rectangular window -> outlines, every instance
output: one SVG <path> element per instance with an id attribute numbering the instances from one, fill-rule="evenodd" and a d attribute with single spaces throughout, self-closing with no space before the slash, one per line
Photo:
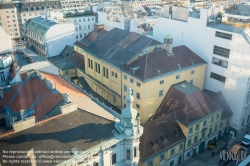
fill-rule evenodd
<path id="1" fill-rule="evenodd" d="M 194 138 L 194 143 L 196 143 L 198 139 L 198 135 L 195 135 Z"/>
<path id="2" fill-rule="evenodd" d="M 210 77 L 219 81 L 225 83 L 226 79 L 226 77 L 220 75 L 212 72 L 210 73 Z"/>
<path id="3" fill-rule="evenodd" d="M 214 119 L 214 117 L 212 117 L 210 122 L 213 123 Z"/>
<path id="4" fill-rule="evenodd" d="M 159 97 L 162 97 L 163 95 L 163 90 L 159 91 Z"/>
<path id="5" fill-rule="evenodd" d="M 128 86 L 124 85 L 124 91 L 127 92 L 127 87 Z"/>
<path id="6" fill-rule="evenodd" d="M 192 134 L 193 130 L 192 129 L 194 128 L 190 127 L 192 128 L 189 128 L 189 134 Z"/>
<path id="7" fill-rule="evenodd" d="M 137 157 L 137 150 L 138 149 L 134 148 L 134 157 Z"/>
<path id="8" fill-rule="evenodd" d="M 164 154 L 161 154 L 160 159 L 160 161 L 164 160 Z"/>
<path id="9" fill-rule="evenodd" d="M 106 73 L 105 72 L 105 67 L 103 67 L 103 75 L 104 77 Z"/>
<path id="10" fill-rule="evenodd" d="M 131 78 L 130 77 L 130 82 L 133 83 L 135 81 Z"/>
<path id="11" fill-rule="evenodd" d="M 116 97 L 117 96 L 113 95 L 113 102 L 116 103 Z"/>
<path id="12" fill-rule="evenodd" d="M 130 149 L 127 149 L 126 152 L 126 158 L 129 159 L 130 159 Z"/>
<path id="13" fill-rule="evenodd" d="M 183 143 L 181 143 L 179 147 L 179 151 L 180 153 L 183 149 Z"/>
<path id="14" fill-rule="evenodd" d="M 137 81 L 137 86 L 140 87 L 140 83 L 138 82 Z"/>
<path id="15" fill-rule="evenodd" d="M 114 72 L 112 70 L 112 76 L 114 76 Z"/>
<path id="16" fill-rule="evenodd" d="M 108 69 L 107 67 L 106 70 L 106 78 L 109 78 Z"/>
<path id="17" fill-rule="evenodd" d="M 92 17 L 92 22 L 94 19 L 94 17 Z"/>
<path id="18" fill-rule="evenodd" d="M 216 46 L 214 46 L 213 53 L 214 54 L 224 57 L 229 58 L 230 50 L 231 49 L 227 49 L 222 47 Z"/>
<path id="19" fill-rule="evenodd" d="M 194 74 L 194 70 L 192 70 L 191 73 L 191 75 Z"/>
<path id="20" fill-rule="evenodd" d="M 140 94 L 138 93 L 136 93 L 136 98 L 139 99 L 140 99 Z"/>
<path id="21" fill-rule="evenodd" d="M 178 75 L 177 74 L 176 79 L 180 79 L 180 75 Z"/>
<path id="22" fill-rule="evenodd" d="M 170 163 L 170 166 L 174 166 L 174 161 L 173 159 Z"/>
<path id="23" fill-rule="evenodd" d="M 190 138 L 188 141 L 188 146 L 187 144 L 188 147 L 191 146 L 192 139 Z"/>
<path id="24" fill-rule="evenodd" d="M 148 166 L 153 166 L 153 162 L 151 161 L 149 161 Z"/>
<path id="25" fill-rule="evenodd" d="M 232 40 L 232 34 L 225 33 L 217 31 L 216 30 L 215 36 L 218 37 L 225 39 Z"/>
<path id="26" fill-rule="evenodd" d="M 206 126 L 207 125 L 207 121 L 206 120 L 203 122 L 203 126 Z"/>
<path id="27" fill-rule="evenodd" d="M 127 76 L 125 75 L 124 74 L 124 79 L 127 80 Z"/>
<path id="28" fill-rule="evenodd" d="M 192 84 L 192 86 L 194 81 L 192 80 L 194 79 L 190 80 L 190 84 Z"/>
<path id="29" fill-rule="evenodd" d="M 212 63 L 216 65 L 220 66 L 224 68 L 227 68 L 228 66 L 228 61 L 222 60 L 218 58 L 214 57 L 212 59 Z"/>
<path id="30" fill-rule="evenodd" d="M 218 125 L 215 125 L 214 132 L 217 132 Z"/>
<path id="31" fill-rule="evenodd" d="M 83 18 L 83 21 L 85 21 L 85 18 Z"/>
<path id="32" fill-rule="evenodd" d="M 244 123 L 245 119 L 243 119 L 242 124 L 243 127 L 244 125 Z"/>
<path id="33" fill-rule="evenodd" d="M 171 151 L 171 155 L 172 157 L 175 153 L 175 148 L 172 148 Z"/>
<path id="34" fill-rule="evenodd" d="M 113 154 L 112 157 L 112 165 L 116 164 L 116 154 Z"/>
<path id="35" fill-rule="evenodd" d="M 213 133 L 212 132 L 212 127 L 210 127 L 209 130 L 209 134 Z"/>
<path id="36" fill-rule="evenodd" d="M 226 124 L 227 126 L 229 123 L 229 119 L 227 119 Z"/>
<path id="37" fill-rule="evenodd" d="M 136 106 L 139 110 L 140 109 L 140 105 L 138 104 L 136 104 Z"/>
<path id="38" fill-rule="evenodd" d="M 223 127 L 223 123 L 221 121 L 220 126 L 221 129 Z"/>
<path id="39" fill-rule="evenodd" d="M 90 25 L 88 25 L 88 29 L 90 29 Z"/>
<path id="40" fill-rule="evenodd" d="M 160 82 L 160 86 L 162 84 L 164 84 L 164 80 L 161 80 Z"/>
<path id="41" fill-rule="evenodd" d="M 220 119 L 219 118 L 219 114 L 216 115 L 216 120 Z"/>
<path id="42" fill-rule="evenodd" d="M 115 78 L 117 78 L 118 77 L 116 72 L 115 74 Z"/>
<path id="43" fill-rule="evenodd" d="M 98 166 L 98 163 L 94 163 L 93 166 Z"/>
<path id="44" fill-rule="evenodd" d="M 195 128 L 195 130 L 198 130 L 199 128 L 199 124 L 197 124 Z"/>
<path id="45" fill-rule="evenodd" d="M 0 78 L 1 82 L 7 81 L 6 80 L 4 73 L 2 72 L 4 74 L 0 74 Z"/>

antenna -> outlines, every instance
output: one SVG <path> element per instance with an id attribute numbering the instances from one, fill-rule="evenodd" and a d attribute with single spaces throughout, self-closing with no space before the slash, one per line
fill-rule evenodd
<path id="1" fill-rule="evenodd" d="M 183 31 L 181 35 L 182 36 L 181 43 L 182 46 L 183 38 Z"/>

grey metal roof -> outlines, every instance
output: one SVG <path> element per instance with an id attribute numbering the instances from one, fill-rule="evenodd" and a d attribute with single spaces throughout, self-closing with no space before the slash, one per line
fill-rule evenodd
<path id="1" fill-rule="evenodd" d="M 77 151 L 85 151 L 103 142 L 107 139 L 113 137 L 112 130 L 115 129 L 115 122 L 105 119 L 82 110 L 78 110 L 68 114 L 59 116 L 54 119 L 42 123 L 35 126 L 14 134 L 9 135 L 0 139 L 0 148 L 9 151 L 18 151 L 16 150 L 28 151 L 32 149 L 32 147 L 34 151 L 59 151 L 68 152 L 75 147 Z M 56 153 L 56 155 L 64 157 L 69 154 L 62 154 Z M 70 158 L 58 158 L 58 160 L 67 160 Z M 36 153 L 36 158 L 42 153 Z M 42 163 L 37 163 L 37 165 L 47 165 Z M 3 151 L 1 150 L 0 155 L 3 156 Z M 51 155 L 46 153 L 45 155 Z M 52 159 L 53 162 L 56 159 Z M 18 165 L 22 165 L 20 162 Z"/>
<path id="2" fill-rule="evenodd" d="M 113 29 L 97 39 L 92 43 L 85 48 L 86 51 L 113 64 L 116 66 L 121 67 L 123 66 L 133 58 L 139 53 L 146 48 L 151 44 L 153 44 L 158 43 L 152 39 L 142 35 L 132 32 L 127 32 L 127 31 L 116 28 Z"/>
<path id="3" fill-rule="evenodd" d="M 32 20 L 28 23 L 27 28 L 28 29 L 37 33 L 43 36 L 43 35 L 47 34 L 46 33 L 49 29 L 51 27 L 57 24 L 58 23 L 53 22 L 53 21 L 45 19 L 41 17 L 37 17 L 29 19 Z"/>
<path id="4" fill-rule="evenodd" d="M 57 67 L 63 70 L 73 68 L 75 68 L 76 64 L 75 60 L 71 61 L 65 62 L 63 62 L 55 64 L 57 66 L 59 66 Z"/>

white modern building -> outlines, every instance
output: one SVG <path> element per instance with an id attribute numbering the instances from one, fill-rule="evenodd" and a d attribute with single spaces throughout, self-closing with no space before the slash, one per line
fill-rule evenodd
<path id="1" fill-rule="evenodd" d="M 63 1 L 59 1 L 61 2 L 62 10 L 65 12 L 84 12 L 88 6 L 88 0 L 61 0 Z"/>
<path id="2" fill-rule="evenodd" d="M 199 13 L 193 15 L 193 17 L 188 17 L 188 21 L 179 21 L 168 18 L 161 18 L 153 27 L 153 38 L 163 43 L 164 37 L 162 34 L 170 33 L 175 40 L 173 42 L 173 46 L 185 45 L 199 55 L 208 63 L 206 72 L 204 88 L 211 91 L 217 92 L 221 91 L 234 114 L 231 123 L 232 130 L 234 135 L 240 130 L 246 126 L 250 121 L 250 92 L 249 94 L 250 86 L 249 78 L 250 70 L 250 29 L 246 29 L 218 23 L 214 18 L 216 18 L 218 13 L 215 13 L 213 9 L 201 9 Z"/>
<path id="3" fill-rule="evenodd" d="M 8 34 L 7 33 L 0 25 L 0 33 L 1 39 L 5 39 L 4 40 L 0 40 L 0 54 L 3 53 L 11 52 L 12 50 L 12 45 L 11 36 Z"/>
<path id="4" fill-rule="evenodd" d="M 75 41 L 80 40 L 84 38 L 86 36 L 94 29 L 94 23 L 96 22 L 96 18 L 93 12 L 90 13 L 92 14 L 87 14 L 83 12 L 81 13 L 72 13 L 64 14 L 64 19 L 73 24 L 74 24 L 75 30 L 75 37 L 74 35 Z"/>
<path id="5" fill-rule="evenodd" d="M 49 16 L 41 16 L 39 17 L 33 18 L 28 20 L 24 26 L 25 36 L 26 34 L 27 47 L 36 53 L 44 58 L 46 58 L 54 56 L 59 55 L 63 49 L 66 45 L 72 46 L 75 41 L 75 29 L 74 24 L 71 23 L 66 21 L 62 20 L 61 21 L 56 18 L 49 18 Z"/>
<path id="6" fill-rule="evenodd" d="M 103 12 L 98 12 L 98 22 L 103 23 L 104 25 L 104 29 L 109 31 L 110 30 L 116 27 L 117 28 L 129 31 L 130 25 L 130 19 L 126 18 L 124 9 L 120 6 L 107 6 L 103 8 Z"/>

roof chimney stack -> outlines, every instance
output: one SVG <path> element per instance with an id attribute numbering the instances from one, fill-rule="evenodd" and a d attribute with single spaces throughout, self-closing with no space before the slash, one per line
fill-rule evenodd
<path id="1" fill-rule="evenodd" d="M 172 44 L 173 40 L 172 36 L 171 36 L 168 34 L 167 34 L 164 39 L 165 46 L 165 50 L 166 50 L 169 56 L 173 54 L 172 49 Z"/>

